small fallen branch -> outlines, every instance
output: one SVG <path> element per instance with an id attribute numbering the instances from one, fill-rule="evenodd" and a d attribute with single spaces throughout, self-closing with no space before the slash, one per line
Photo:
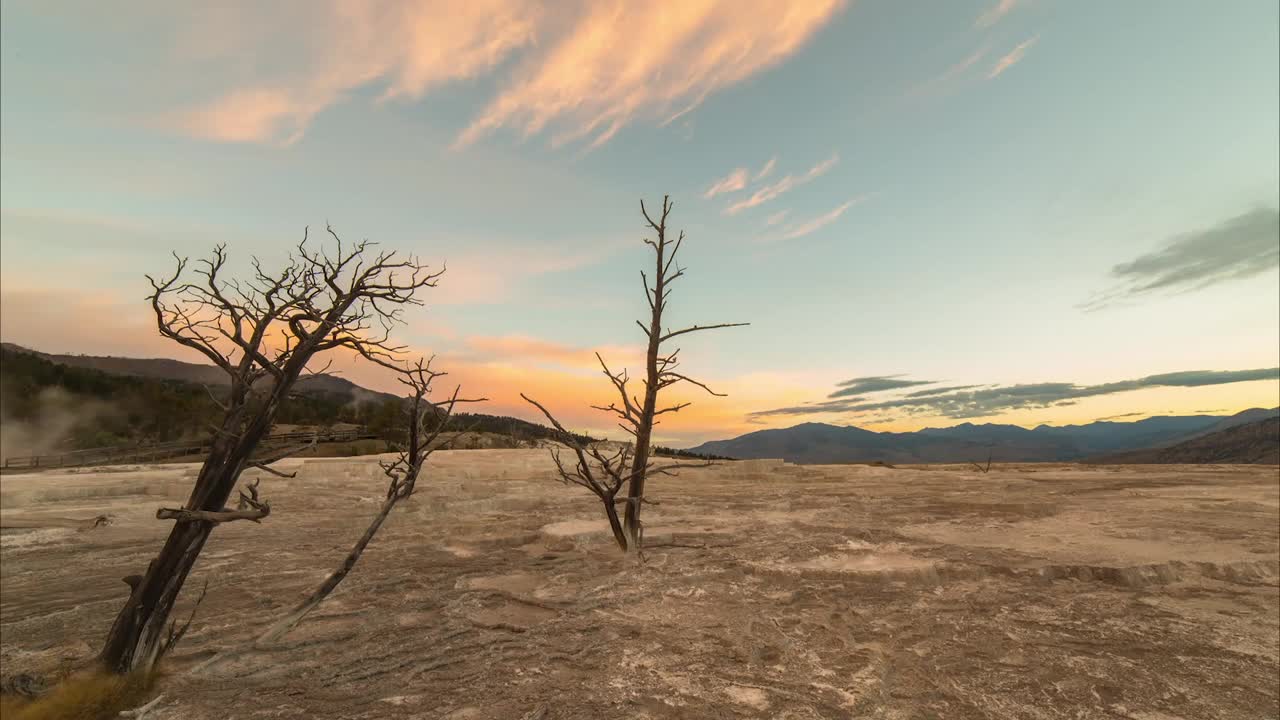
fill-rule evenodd
<path id="1" fill-rule="evenodd" d="M 121 711 L 119 714 L 120 717 L 134 718 L 136 720 L 141 720 L 165 698 L 162 693 L 147 703 L 135 709 Z"/>
<path id="2" fill-rule="evenodd" d="M 198 521 L 213 523 L 221 523 L 239 520 L 247 520 L 257 523 L 270 514 L 270 506 L 268 502 L 259 498 L 258 491 L 259 480 L 255 480 L 252 484 L 248 485 L 249 495 L 241 490 L 238 508 L 234 510 L 226 508 L 220 511 L 191 510 L 183 508 L 161 508 L 157 510 L 156 517 L 161 520 Z"/>

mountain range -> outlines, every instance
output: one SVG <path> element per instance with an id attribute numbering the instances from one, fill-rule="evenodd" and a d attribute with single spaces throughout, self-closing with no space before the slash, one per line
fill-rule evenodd
<path id="1" fill-rule="evenodd" d="M 915 463 L 985 462 L 989 456 L 996 462 L 1049 462 L 1086 461 L 1132 451 L 1158 449 L 1280 416 L 1280 408 L 1269 409 L 1255 408 L 1232 415 L 1157 416 L 1133 422 L 1100 421 L 1081 425 L 1053 426 L 1043 425 L 1030 429 L 1014 425 L 965 423 L 947 428 L 927 428 L 912 432 L 876 432 L 852 426 L 806 423 L 787 428 L 757 431 L 727 440 L 706 442 L 690 450 L 700 453 L 724 455 L 742 459 L 779 458 L 792 462 L 813 464 L 862 462 Z"/>
<path id="2" fill-rule="evenodd" d="M 1219 463 L 1280 465 L 1280 416 L 1272 416 L 1267 418 L 1239 425 L 1230 426 L 1200 435 L 1175 444 L 1119 453 L 1093 458 L 1091 462 L 1104 463 L 1147 464 L 1210 464 Z"/>

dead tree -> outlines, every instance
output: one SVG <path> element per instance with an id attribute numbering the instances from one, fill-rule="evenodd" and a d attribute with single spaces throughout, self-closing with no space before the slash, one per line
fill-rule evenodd
<path id="1" fill-rule="evenodd" d="M 680 350 L 666 348 L 668 341 L 691 333 L 722 328 L 744 326 L 749 323 L 726 323 L 692 326 L 674 330 L 663 326 L 663 316 L 675 281 L 684 276 L 685 269 L 676 264 L 676 257 L 685 237 L 683 230 L 673 241 L 667 236 L 667 221 L 674 204 L 664 195 L 660 217 L 655 221 L 641 200 L 641 212 L 656 238 L 643 240 L 654 252 L 653 284 L 645 271 L 640 272 L 650 312 L 648 322 L 635 321 L 647 338 L 643 395 L 638 397 L 628 389 L 629 376 L 626 370 L 614 373 L 597 353 L 597 359 L 620 399 L 607 406 L 592 406 L 617 416 L 619 426 L 634 438 L 634 452 L 623 450 L 612 456 L 606 456 L 574 440 L 543 406 L 527 397 L 554 425 L 562 441 L 575 451 L 578 463 L 571 469 L 565 468 L 557 456 L 557 467 L 562 479 L 588 488 L 604 502 L 617 541 L 624 550 L 639 550 L 642 538 L 641 507 L 644 502 L 645 480 L 654 466 L 650 459 L 650 447 L 653 429 L 661 415 L 677 412 L 691 403 L 681 402 L 659 408 L 659 393 L 666 388 L 682 383 L 691 384 L 714 396 L 723 397 L 705 384 L 678 371 Z M 623 526 L 618 528 L 615 508 L 615 497 L 624 483 L 627 487 Z M 665 466 L 656 472 L 668 473 L 680 467 L 704 467 L 712 463 L 688 463 Z M 595 461 L 593 468 L 587 457 Z"/>
<path id="2" fill-rule="evenodd" d="M 350 572 L 396 505 L 413 494 L 419 477 L 431 454 L 439 447 L 437 440 L 450 423 L 455 406 L 460 402 L 480 402 L 485 398 L 463 399 L 458 398 L 460 388 L 456 388 L 449 399 L 437 405 L 428 399 L 433 381 L 447 373 L 431 370 L 431 360 L 418 361 L 414 366 L 404 371 L 399 380 L 410 389 L 407 411 L 407 439 L 394 460 L 379 463 L 389 482 L 382 505 L 363 534 L 356 542 L 337 569 L 287 615 L 272 626 L 254 642 L 257 647 L 276 641 L 293 628 L 334 590 Z"/>
<path id="3" fill-rule="evenodd" d="M 992 463 L 993 453 L 992 446 L 988 446 L 989 454 L 985 466 L 975 461 L 970 463 L 970 466 L 979 472 L 984 474 L 989 473 Z"/>
<path id="4" fill-rule="evenodd" d="M 555 429 L 557 439 L 569 447 L 575 455 L 575 462 L 567 468 L 562 458 L 560 448 L 552 447 L 552 457 L 560 477 L 564 482 L 579 485 L 589 490 L 601 500 L 615 540 L 621 549 L 626 551 L 630 545 L 616 508 L 616 497 L 629 475 L 629 465 L 632 455 L 629 447 L 624 445 L 616 453 L 609 455 L 600 450 L 598 444 L 586 444 L 565 429 L 544 406 L 522 393 L 521 397 L 539 409 Z"/>
<path id="5" fill-rule="evenodd" d="M 375 252 L 367 241 L 346 245 L 330 227 L 333 248 L 315 249 L 305 236 L 278 272 L 268 272 L 255 258 L 248 280 L 227 279 L 225 246 L 218 246 L 209 259 L 199 261 L 189 270 L 188 260 L 175 255 L 176 267 L 172 275 L 159 280 L 148 275 L 153 291 L 149 298 L 160 334 L 204 356 L 226 374 L 230 386 L 224 400 L 219 400 L 223 419 L 213 427 L 211 446 L 183 508 L 162 510 L 159 517 L 176 521 L 163 547 L 142 576 L 130 576 L 131 593 L 111 627 L 98 660 L 111 672 L 149 671 L 167 650 L 165 626 L 183 585 L 214 527 L 222 522 L 263 519 L 271 511 L 254 486 L 236 511 L 224 507 L 243 470 L 252 467 L 266 469 L 272 459 L 253 456 L 299 377 L 322 354 L 342 348 L 384 365 L 395 365 L 403 349 L 390 342 L 390 332 L 406 305 L 422 304 L 416 296 L 421 289 L 434 286 L 444 270 L 433 271 L 413 257 L 401 257 L 392 252 Z"/>

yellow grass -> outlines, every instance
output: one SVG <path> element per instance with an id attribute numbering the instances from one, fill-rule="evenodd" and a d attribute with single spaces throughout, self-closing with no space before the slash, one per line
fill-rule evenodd
<path id="1" fill-rule="evenodd" d="M 32 701 L 11 695 L 0 696 L 0 720 L 103 720 L 117 717 L 118 713 L 144 704 L 156 679 L 156 674 L 133 674 L 121 676 L 95 670 L 71 675 L 64 679 L 46 694 Z"/>

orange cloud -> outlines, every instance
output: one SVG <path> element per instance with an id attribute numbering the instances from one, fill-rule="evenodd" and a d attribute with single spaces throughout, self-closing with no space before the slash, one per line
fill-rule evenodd
<path id="1" fill-rule="evenodd" d="M 783 210 L 773 214 L 766 218 L 765 224 L 768 226 L 774 226 L 784 221 L 790 212 L 789 210 Z"/>
<path id="2" fill-rule="evenodd" d="M 195 136 L 221 141 L 287 143 L 300 137 L 317 114 L 362 86 L 380 87 L 382 100 L 415 99 L 449 83 L 485 75 L 521 55 L 503 87 L 456 140 L 461 147 L 500 127 L 514 127 L 531 136 L 554 123 L 560 126 L 552 142 L 565 143 L 593 134 L 592 146 L 605 142 L 624 125 L 642 118 L 666 124 L 697 107 L 709 95 L 779 63 L 803 46 L 843 5 L 846 0 L 663 0 L 646 3 L 578 0 L 398 0 L 376 3 L 353 0 L 332 0 L 327 3 L 293 5 L 244 3 L 218 9 L 216 23 L 194 14 L 182 34 L 188 59 L 205 67 L 212 60 L 233 60 L 247 68 L 241 84 L 215 100 L 169 118 L 167 123 Z"/>
<path id="3" fill-rule="evenodd" d="M 869 196 L 863 195 L 852 199 L 824 214 L 805 222 L 791 226 L 780 238 L 784 240 L 795 239 L 812 233 L 832 223 L 844 214 L 849 208 L 866 200 Z"/>
<path id="4" fill-rule="evenodd" d="M 799 176 L 787 175 L 777 182 L 759 189 L 750 196 L 728 206 L 724 213 L 730 215 L 759 205 L 774 199 L 783 194 L 824 174 L 838 163 L 840 157 L 836 154 L 811 168 L 804 174 Z"/>
<path id="5" fill-rule="evenodd" d="M 704 194 L 704 198 L 709 199 L 724 193 L 735 192 L 746 187 L 748 177 L 746 168 L 737 168 L 728 175 L 714 182 Z"/>
<path id="6" fill-rule="evenodd" d="M 436 356 L 435 367 L 449 373 L 437 383 L 437 393 L 444 396 L 459 384 L 465 396 L 490 398 L 486 403 L 470 406 L 466 410 L 542 421 L 537 412 L 519 397 L 522 392 L 540 400 L 571 429 L 614 438 L 625 436 L 606 413 L 590 408 L 614 401 L 612 386 L 600 373 L 592 350 L 599 350 L 615 371 L 628 368 L 640 388 L 641 347 L 577 348 L 526 336 L 466 337 L 459 350 L 443 349 Z M 0 297 L 0 339 L 45 352 L 145 357 L 169 357 L 199 364 L 207 361 L 201 356 L 157 335 L 145 302 L 109 292 L 88 293 L 64 288 L 24 288 L 6 277 Z M 756 374 L 735 378 L 702 377 L 717 391 L 730 393 L 728 398 L 712 397 L 693 387 L 675 387 L 664 392 L 663 402 L 694 402 L 681 412 L 664 415 L 655 441 L 665 444 L 690 444 L 759 429 L 745 420 L 748 412 L 759 408 L 798 404 L 826 381 L 806 382 L 780 374 Z M 328 354 L 318 364 L 333 358 L 336 374 L 369 389 L 398 394 L 404 391 L 391 373 L 344 350 Z M 410 347 L 405 357 L 432 355 L 433 348 Z M 412 327 L 401 330 L 422 330 L 416 319 Z"/>
<path id="7" fill-rule="evenodd" d="M 571 30 L 517 73 L 516 78 L 458 138 L 458 146 L 465 146 L 498 127 L 515 125 L 527 136 L 540 132 L 554 120 L 569 126 L 553 138 L 557 145 L 594 135 L 591 146 L 601 145 L 638 116 L 668 123 L 699 106 L 709 95 L 776 64 L 796 51 L 841 8 L 844 0 L 808 0 L 800 3 L 783 0 L 666 0 L 659 2 L 635 3 L 618 1 L 592 4 L 582 16 L 571 23 Z"/>
<path id="8" fill-rule="evenodd" d="M 497 303 L 507 301 L 520 290 L 520 284 L 523 280 L 541 275 L 570 271 L 600 263 L 616 252 L 635 245 L 634 239 L 612 239 L 596 243 L 588 249 L 580 252 L 550 251 L 542 247 L 523 245 L 505 247 L 496 251 L 492 249 L 443 255 L 440 260 L 447 268 L 437 287 L 424 298 L 428 305 L 453 305 L 473 303 Z"/>
<path id="9" fill-rule="evenodd" d="M 485 360 L 512 363 L 546 362 L 566 368 L 597 371 L 601 369 L 595 353 L 600 354 L 617 371 L 629 364 L 635 365 L 641 358 L 640 347 L 603 346 L 594 348 L 575 347 L 522 335 L 505 335 L 501 336 L 473 336 L 466 339 L 466 346 Z"/>
<path id="10" fill-rule="evenodd" d="M 1034 36 L 1021 43 L 1007 54 L 998 60 L 991 70 L 988 75 L 988 79 L 993 79 L 999 76 L 1022 60 L 1026 53 L 1038 40 L 1038 36 Z"/>
<path id="11" fill-rule="evenodd" d="M 770 175 L 776 165 L 777 157 L 775 156 L 769 159 L 765 164 L 752 178 L 753 181 L 759 181 Z"/>
<path id="12" fill-rule="evenodd" d="M 967 72 L 972 68 L 988 54 L 990 48 L 984 45 L 965 58 L 949 67 L 938 75 L 912 88 L 907 94 L 914 98 L 920 98 L 945 94 L 966 80 Z"/>
<path id="13" fill-rule="evenodd" d="M 299 139 L 311 117 L 331 101 L 329 97 L 306 100 L 283 90 L 269 89 L 250 89 L 237 91 L 203 107 L 179 114 L 174 119 L 174 123 L 193 136 L 223 142 L 249 142 L 276 141 L 286 145 Z"/>
<path id="14" fill-rule="evenodd" d="M 198 28 L 187 29 L 201 58 L 253 60 L 256 72 L 271 78 L 267 83 L 255 76 L 249 88 L 237 88 L 211 102 L 173 116 L 171 124 L 196 137 L 229 142 L 292 142 L 301 137 L 315 116 L 354 89 L 379 80 L 384 86 L 381 99 L 415 98 L 448 83 L 487 73 L 517 49 L 531 44 L 548 14 L 537 2 L 514 0 L 470 0 L 466 3 L 432 0 L 374 3 L 351 0 L 333 0 L 327 3 L 303 4 L 293 12 L 281 5 L 240 4 L 221 9 L 224 21 L 203 34 Z M 290 45 L 288 40 L 297 37 L 300 45 Z"/>
<path id="15" fill-rule="evenodd" d="M 1019 4 L 1019 0 L 999 0 L 995 6 L 990 8 L 977 18 L 975 22 L 975 27 L 984 28 L 992 26 L 1009 13 Z"/>

